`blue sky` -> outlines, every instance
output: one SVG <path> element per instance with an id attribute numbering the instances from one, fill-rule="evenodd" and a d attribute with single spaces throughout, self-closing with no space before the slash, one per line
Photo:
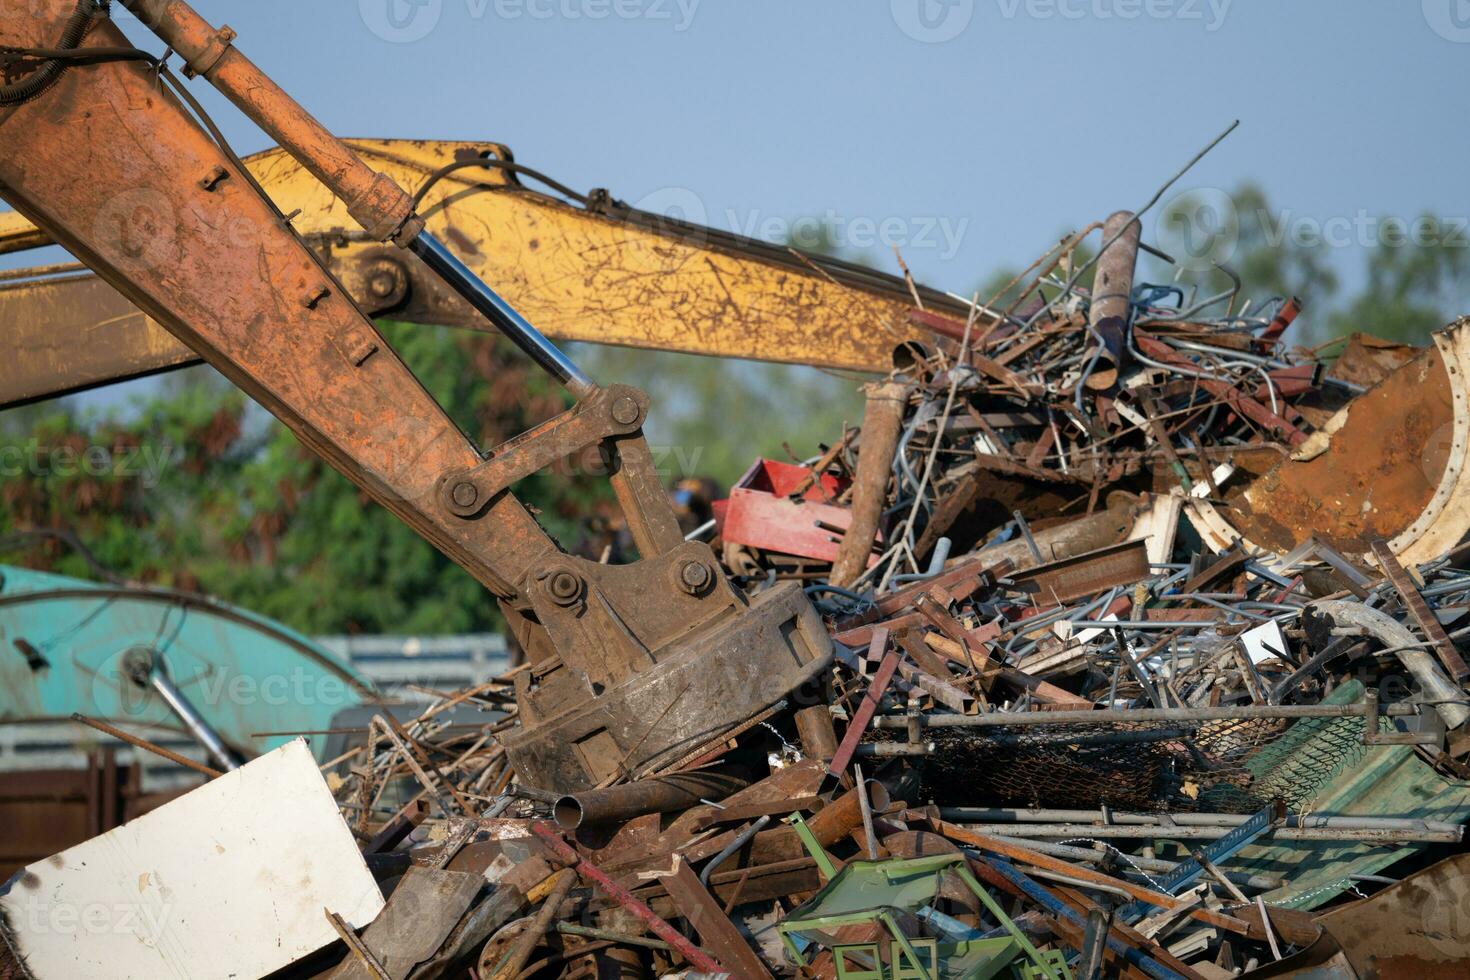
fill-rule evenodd
<path id="1" fill-rule="evenodd" d="M 204 17 L 236 28 L 239 46 L 339 135 L 485 139 L 509 143 L 520 160 L 581 188 L 604 186 L 630 202 L 693 204 L 711 224 L 743 231 L 779 231 L 803 215 L 827 215 L 857 243 L 897 240 L 918 278 L 939 288 L 967 291 L 992 268 L 1025 263 L 1061 233 L 1147 198 L 1156 185 L 1234 118 L 1243 125 L 1178 186 L 1229 189 L 1244 179 L 1259 180 L 1284 216 L 1322 222 L 1365 214 L 1470 214 L 1464 190 L 1470 135 L 1461 110 L 1470 79 L 1470 1 L 1446 0 L 659 0 L 194 0 Z M 242 152 L 263 148 L 269 141 L 213 98 L 208 103 Z M 1357 238 L 1332 253 L 1349 287 L 1357 280 L 1362 254 Z M 118 7 L 124 29 L 146 48 L 159 45 Z"/>

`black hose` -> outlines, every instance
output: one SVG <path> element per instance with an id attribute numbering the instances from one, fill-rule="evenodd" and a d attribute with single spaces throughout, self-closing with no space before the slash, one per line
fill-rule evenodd
<path id="1" fill-rule="evenodd" d="M 6 106 L 22 104 L 36 98 L 57 82 L 69 67 L 69 61 L 61 58 L 51 58 L 44 61 L 37 70 L 20 81 L 0 86 L 0 105 Z M 86 35 L 95 14 L 107 16 L 110 0 L 78 0 L 76 8 L 66 22 L 61 38 L 54 47 L 58 51 L 71 51 L 76 49 Z"/>

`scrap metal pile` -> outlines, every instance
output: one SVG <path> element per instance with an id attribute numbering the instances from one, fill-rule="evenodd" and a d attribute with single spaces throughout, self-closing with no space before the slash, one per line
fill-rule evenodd
<path id="1" fill-rule="evenodd" d="M 1452 976 L 1470 960 L 1463 824 L 1470 813 L 1469 671 L 1459 643 L 1470 634 L 1470 554 L 1454 498 L 1469 418 L 1458 364 L 1463 322 L 1421 352 L 1356 338 L 1332 364 L 1282 341 L 1299 307 L 1287 298 L 1242 311 L 1235 290 L 1204 298 L 1134 280 L 1138 222 L 1123 212 L 1108 221 L 1090 289 L 1074 236 L 1037 262 L 1003 309 L 977 302 L 967 323 L 915 308 L 938 342 L 900 348 L 892 376 L 870 386 L 865 421 L 805 462 L 758 461 L 705 527 L 746 603 L 804 588 L 821 618 L 782 628 L 804 681 L 772 703 L 754 672 L 694 668 L 640 700 L 626 688 L 659 667 L 603 665 L 623 691 L 615 702 L 594 682 L 591 735 L 556 739 L 539 707 L 566 684 L 564 663 L 540 658 L 480 687 L 444 695 L 412 720 L 384 709 L 345 755 L 292 772 L 288 745 L 115 832 L 165 836 L 199 795 L 229 783 L 237 835 L 286 827 L 310 843 L 251 865 L 289 875 L 296 860 L 358 869 L 302 878 L 301 915 L 316 920 L 264 962 L 296 976 L 497 978 L 623 976 L 1017 977 Z M 1354 447 L 1365 425 L 1419 439 L 1419 453 L 1386 449 L 1320 492 L 1319 511 L 1270 507 L 1273 491 L 1290 497 Z M 616 629 L 586 591 L 554 573 L 547 586 L 589 631 Z M 31 870 L 33 889 L 61 891 L 87 843 Z M 732 703 L 748 693 L 757 707 L 728 724 Z M 108 947 L 94 938 L 76 957 L 105 957 Z M 278 809 L 299 775 L 302 804 Z M 1429 397 L 1382 400 L 1415 384 Z M 21 891 L 0 900 L 13 925 Z M 264 793 L 260 812 L 237 801 Z"/>
<path id="2" fill-rule="evenodd" d="M 1422 351 L 1357 337 L 1333 360 L 1286 343 L 1301 304 L 1143 281 L 1139 215 L 1121 212 L 1058 243 L 996 297 L 966 303 L 896 278 L 638 212 L 601 191 L 583 195 L 512 160 L 505 146 L 338 140 L 185 0 L 124 0 L 149 48 L 136 48 L 102 1 L 0 10 L 7 71 L 0 195 L 24 217 L 0 230 L 12 245 L 64 244 L 106 287 L 87 324 L 132 319 L 141 360 L 45 325 L 33 347 L 45 374 L 0 385 L 25 400 L 203 358 L 280 419 L 306 446 L 486 587 L 526 663 L 404 719 L 385 702 L 362 727 L 308 733 L 364 737 L 326 760 L 297 737 L 242 763 L 192 702 L 214 677 L 172 678 L 159 655 L 177 630 L 119 654 L 132 666 L 115 693 L 148 687 L 221 766 L 217 770 L 80 712 L 72 717 L 204 774 L 204 785 L 20 871 L 0 888 L 0 977 L 473 977 L 812 976 L 882 980 L 1001 977 L 1464 976 L 1470 959 L 1463 824 L 1470 811 L 1469 671 L 1459 641 L 1470 634 L 1470 319 L 1446 328 Z M 639 344 L 654 320 L 687 327 L 675 348 L 872 369 L 874 346 L 902 344 L 857 427 L 802 462 L 759 460 L 703 527 L 681 528 L 644 434 L 649 395 L 590 376 L 517 309 L 526 303 L 569 336 Z M 473 442 L 369 320 L 369 313 L 496 329 L 565 391 L 565 411 L 496 447 Z M 531 475 L 585 451 L 604 465 L 636 561 L 600 561 L 564 550 L 513 491 Z M 5 631 L 18 691 L 44 680 L 113 700 L 112 678 Z M 183 80 L 210 86 L 282 148 L 247 165 Z M 76 281 L 67 266 L 41 270 L 35 302 Z M 115 797 L 110 768 L 89 776 L 89 798 Z M 529 197 L 517 173 L 563 195 Z M 826 331 L 848 339 L 812 358 Z M 286 208 L 265 187 L 303 196 Z"/>

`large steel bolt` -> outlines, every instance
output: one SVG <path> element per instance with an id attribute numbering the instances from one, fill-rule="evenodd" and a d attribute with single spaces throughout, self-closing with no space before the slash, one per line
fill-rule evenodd
<path id="1" fill-rule="evenodd" d="M 682 564 L 679 574 L 679 583 L 683 590 L 691 595 L 697 595 L 706 589 L 712 581 L 712 574 L 709 568 L 705 563 L 694 560 L 687 560 Z"/>
<path id="2" fill-rule="evenodd" d="M 401 265 L 390 259 L 380 259 L 369 264 L 365 271 L 367 290 L 374 299 L 382 304 L 392 304 L 402 301 L 407 288 L 406 274 Z"/>
<path id="3" fill-rule="evenodd" d="M 463 508 L 471 507 L 478 501 L 479 491 L 473 483 L 465 481 L 455 485 L 452 492 L 452 499 L 457 506 Z"/>
<path id="4" fill-rule="evenodd" d="M 629 425 L 637 422 L 641 414 L 641 410 L 636 400 L 628 396 L 623 396 L 616 399 L 612 405 L 611 414 L 615 421 L 623 425 Z"/>
<path id="5" fill-rule="evenodd" d="M 553 574 L 548 583 L 548 590 L 554 601 L 563 606 L 570 606 L 576 603 L 580 597 L 582 589 L 582 584 L 580 578 L 572 572 L 563 570 Z"/>

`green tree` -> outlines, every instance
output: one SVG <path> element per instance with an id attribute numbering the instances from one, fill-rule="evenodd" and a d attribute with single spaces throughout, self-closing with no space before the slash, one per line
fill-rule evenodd
<path id="1" fill-rule="evenodd" d="M 493 628 L 499 620 L 492 601 L 478 583 L 301 445 L 283 426 L 249 407 L 244 396 L 204 368 L 180 374 L 123 418 L 79 413 L 64 402 L 7 414 L 0 428 L 0 459 L 6 468 L 0 494 L 0 530 L 59 529 L 70 531 L 121 577 L 206 592 L 312 632 L 449 632 Z M 482 447 L 494 445 L 567 407 L 567 396 L 497 337 L 476 333 L 385 323 L 382 329 L 435 398 Z M 516 490 L 554 536 L 576 541 L 579 516 L 611 497 L 603 479 L 564 467 L 523 480 Z M 94 572 L 81 556 L 54 539 L 26 539 L 13 545 L 6 559 L 85 578 Z"/>

